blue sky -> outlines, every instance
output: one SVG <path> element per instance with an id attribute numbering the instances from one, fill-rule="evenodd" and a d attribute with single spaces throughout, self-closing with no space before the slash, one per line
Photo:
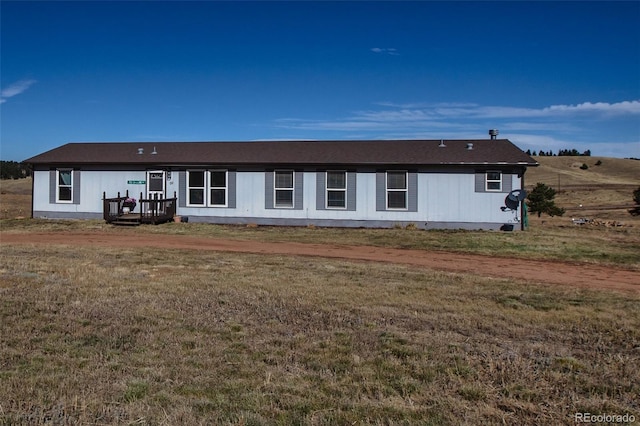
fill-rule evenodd
<path id="1" fill-rule="evenodd" d="M 590 149 L 593 155 L 640 158 L 640 2 L 453 2 L 250 2 L 84 1 L 61 2 L 1 1 L 0 5 L 1 27 L 0 121 L 1 159 L 19 161 L 68 142 L 101 141 L 193 141 L 303 139 L 488 138 L 487 130 L 494 127 L 524 150 Z"/>

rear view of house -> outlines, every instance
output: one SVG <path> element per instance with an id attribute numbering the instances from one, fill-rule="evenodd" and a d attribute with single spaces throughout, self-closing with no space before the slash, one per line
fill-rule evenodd
<path id="1" fill-rule="evenodd" d="M 216 142 L 110 143 L 70 143 L 25 160 L 33 166 L 33 218 L 54 218 L 98 219 L 104 217 L 104 198 L 128 193 L 132 197 L 167 199 L 175 196 L 175 213 L 195 222 L 271 225 L 361 227 L 385 227 L 414 225 L 420 228 L 500 229 L 506 224 L 520 222 L 521 210 L 505 209 L 505 198 L 513 191 L 523 187 L 526 168 L 538 164 L 507 139 L 485 139 L 481 140 L 416 140 Z"/>

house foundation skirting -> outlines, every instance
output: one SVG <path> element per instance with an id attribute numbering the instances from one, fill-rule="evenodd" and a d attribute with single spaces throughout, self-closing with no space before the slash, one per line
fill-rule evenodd
<path id="1" fill-rule="evenodd" d="M 202 216 L 182 215 L 189 217 L 188 222 L 220 224 L 241 225 L 247 225 L 252 224 L 264 226 L 306 226 L 329 227 L 362 228 L 392 228 L 414 226 L 419 229 L 452 229 L 475 230 L 500 230 L 505 223 L 476 222 L 434 222 L 400 221 L 372 220 L 350 220 L 328 219 L 307 219 L 285 218 L 258 218 Z M 516 225 L 512 230 L 518 230 L 520 225 Z"/>
<path id="2" fill-rule="evenodd" d="M 414 226 L 419 229 L 451 229 L 474 230 L 501 230 L 505 224 L 488 222 L 465 222 L 405 221 L 370 220 L 311 219 L 289 218 L 230 217 L 216 216 L 195 216 L 182 213 L 182 217 L 188 217 L 188 222 L 237 225 L 247 225 L 252 224 L 264 226 L 306 226 L 329 227 L 362 228 L 402 228 Z M 75 212 L 34 211 L 33 218 L 58 219 L 103 219 L 102 213 Z M 520 229 L 520 224 L 513 224 L 513 232 Z"/>
<path id="3" fill-rule="evenodd" d="M 46 211 L 33 211 L 33 218 L 50 219 L 81 219 L 85 220 L 92 219 L 103 219 L 103 213 L 77 212 Z"/>

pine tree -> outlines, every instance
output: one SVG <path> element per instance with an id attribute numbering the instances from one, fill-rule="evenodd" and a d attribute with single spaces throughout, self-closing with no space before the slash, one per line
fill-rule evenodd
<path id="1" fill-rule="evenodd" d="M 528 201 L 528 208 L 531 213 L 537 213 L 539 218 L 543 212 L 551 216 L 562 216 L 565 212 L 565 210 L 555 205 L 554 199 L 557 192 L 552 188 L 542 183 L 537 183 L 536 185 L 527 197 Z"/>

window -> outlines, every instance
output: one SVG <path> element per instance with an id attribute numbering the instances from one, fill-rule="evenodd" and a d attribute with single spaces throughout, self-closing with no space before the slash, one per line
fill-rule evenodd
<path id="1" fill-rule="evenodd" d="M 502 173 L 499 171 L 487 171 L 486 174 L 486 191 L 502 191 Z"/>
<path id="2" fill-rule="evenodd" d="M 187 206 L 194 206 L 226 207 L 228 204 L 228 170 L 192 170 L 187 172 Z"/>
<path id="3" fill-rule="evenodd" d="M 227 206 L 227 170 L 214 170 L 209 172 L 209 179 L 210 197 L 209 202 L 211 206 Z"/>
<path id="4" fill-rule="evenodd" d="M 187 182 L 188 194 L 187 205 L 194 206 L 205 206 L 205 171 L 187 171 Z"/>
<path id="5" fill-rule="evenodd" d="M 57 188 L 56 193 L 57 197 L 56 202 L 66 202 L 70 203 L 73 202 L 73 175 L 72 170 L 68 169 L 66 170 L 57 170 Z"/>
<path id="6" fill-rule="evenodd" d="M 407 183 L 407 172 L 403 171 L 386 172 L 386 189 L 387 209 L 398 209 L 407 210 L 407 194 L 408 190 Z"/>
<path id="7" fill-rule="evenodd" d="M 274 175 L 275 207 L 280 208 L 294 208 L 294 171 L 275 171 Z"/>
<path id="8" fill-rule="evenodd" d="M 339 208 L 343 209 L 346 208 L 347 180 L 345 171 L 326 171 L 326 208 Z"/>

